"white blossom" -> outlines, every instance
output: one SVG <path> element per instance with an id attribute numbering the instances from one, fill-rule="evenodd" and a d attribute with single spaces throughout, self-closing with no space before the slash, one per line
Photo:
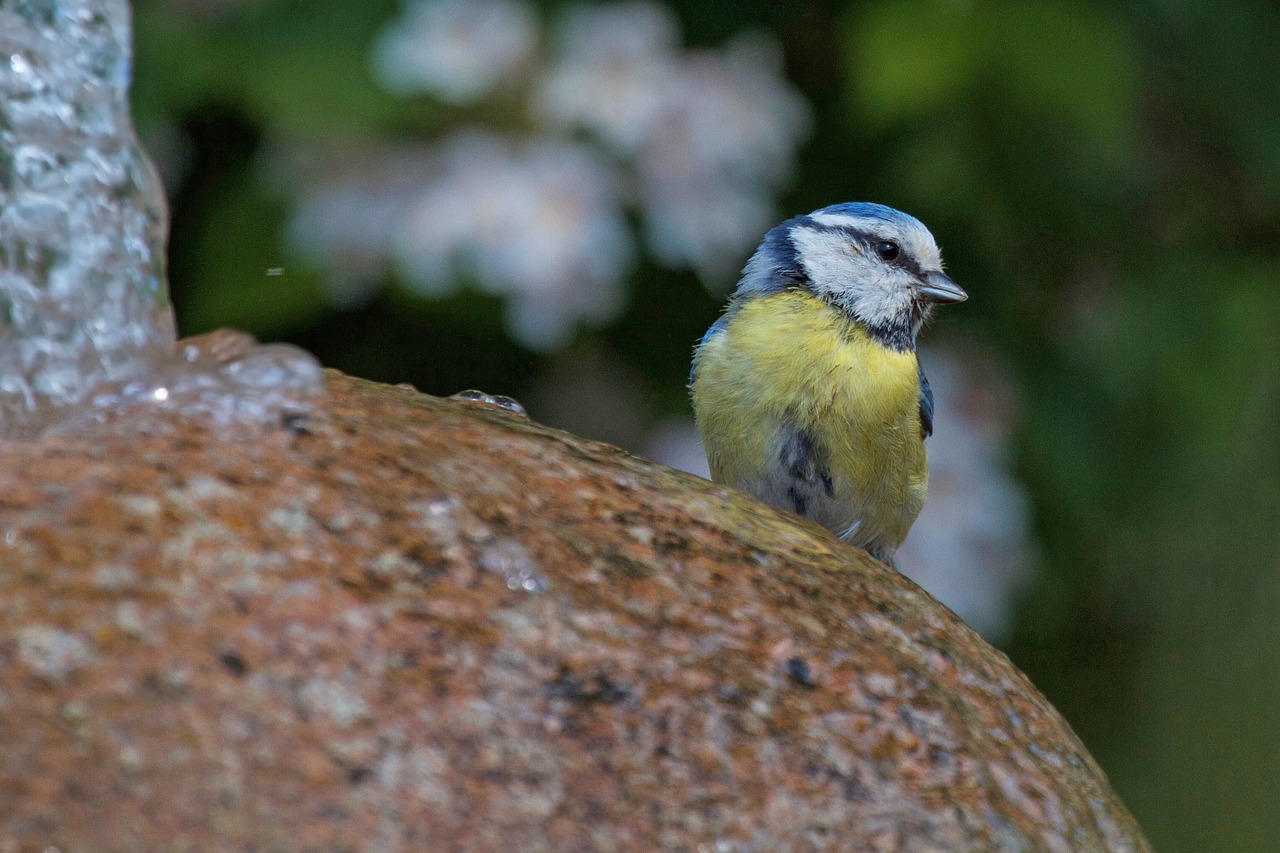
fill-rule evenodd
<path id="1" fill-rule="evenodd" d="M 409 284 L 425 294 L 438 294 L 451 290 L 459 279 L 473 280 L 481 289 L 507 297 L 507 325 L 520 342 L 542 350 L 564 343 L 577 321 L 600 323 L 614 318 L 624 302 L 620 281 L 632 262 L 633 250 L 613 173 L 591 149 L 576 143 L 539 139 L 518 145 L 480 130 L 456 134 L 441 150 L 438 171 L 423 186 L 397 233 L 394 252 Z"/>
<path id="2" fill-rule="evenodd" d="M 778 221 L 778 213 L 771 194 L 749 184 L 720 181 L 696 175 L 684 181 L 672 180 L 651 181 L 645 187 L 645 209 L 644 228 L 647 245 L 656 259 L 670 267 L 693 267 L 707 285 L 731 283 L 733 273 L 738 270 L 766 232 Z"/>
<path id="3" fill-rule="evenodd" d="M 762 36 L 737 38 L 722 52 L 690 53 L 680 64 L 665 107 L 640 152 L 639 169 L 649 248 L 665 265 L 694 267 L 707 284 L 724 283 L 777 218 L 773 201 L 777 186 L 788 179 L 796 148 L 809 131 L 812 119 L 807 105 L 782 77 L 777 46 Z"/>
<path id="4" fill-rule="evenodd" d="M 374 70 L 378 79 L 391 91 L 410 93 L 424 91 L 451 103 L 469 103 L 487 94 L 533 55 L 537 40 L 536 19 L 529 5 L 515 0 L 412 0 L 402 17 L 381 34 L 374 47 Z"/>
<path id="5" fill-rule="evenodd" d="M 673 13 L 666 7 L 648 1 L 573 8 L 560 25 L 556 59 L 535 86 L 532 104 L 535 116 L 555 126 L 581 127 L 593 132 L 622 155 L 632 153 L 649 139 L 662 113 L 670 106 L 679 59 L 679 30 Z"/>
<path id="6" fill-rule="evenodd" d="M 810 127 L 809 107 L 783 77 L 778 46 L 765 36 L 741 35 L 719 51 L 683 49 L 678 23 L 668 6 L 645 1 L 577 6 L 563 14 L 550 50 L 543 54 L 533 5 L 516 0 L 412 0 L 379 39 L 372 54 L 379 79 L 394 92 L 427 92 L 458 105 L 486 97 L 506 82 L 504 97 L 525 97 L 526 112 L 504 115 L 533 121 L 525 131 L 444 129 L 440 138 L 397 150 L 366 145 L 368 161 L 339 167 L 309 182 L 290 226 L 291 242 L 302 254 L 330 268 L 332 300 L 343 305 L 365 299 L 387 269 L 397 269 L 407 285 L 428 296 L 450 293 L 463 282 L 504 297 L 508 327 L 519 341 L 539 349 L 561 346 L 579 324 L 598 324 L 614 319 L 625 301 L 624 278 L 633 267 L 634 237 L 624 211 L 638 207 L 640 227 L 653 258 L 670 267 L 695 269 L 714 289 L 724 286 L 778 216 L 774 200 Z"/>

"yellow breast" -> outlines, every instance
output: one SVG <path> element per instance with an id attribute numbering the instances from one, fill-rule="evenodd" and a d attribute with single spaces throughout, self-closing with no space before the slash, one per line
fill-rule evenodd
<path id="1" fill-rule="evenodd" d="M 768 502 L 791 509 L 779 480 L 787 477 L 778 460 L 787 435 L 798 429 L 813 439 L 832 479 L 829 493 L 805 507 L 805 513 L 853 542 L 888 555 L 900 544 L 922 505 L 927 487 L 927 461 L 921 433 L 918 364 L 915 354 L 887 348 L 844 314 L 804 291 L 788 291 L 751 300 L 733 315 L 723 333 L 711 337 L 698 350 L 692 398 L 714 479 L 750 491 Z"/>

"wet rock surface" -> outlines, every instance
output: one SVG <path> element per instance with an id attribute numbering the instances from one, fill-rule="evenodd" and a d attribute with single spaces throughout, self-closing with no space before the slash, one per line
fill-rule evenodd
<path id="1" fill-rule="evenodd" d="M 816 528 L 700 480 L 536 424 L 484 396 L 448 401 L 328 373 L 325 400 L 277 422 L 209 427 L 158 408 L 129 428 L 76 432 L 0 446 L 0 849 L 587 850 L 1143 851 L 1147 844 L 1069 727 L 1012 665 L 913 584 Z"/>

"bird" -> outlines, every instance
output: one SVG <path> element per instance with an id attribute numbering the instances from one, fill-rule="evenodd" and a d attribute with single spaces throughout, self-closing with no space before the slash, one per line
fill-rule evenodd
<path id="1" fill-rule="evenodd" d="M 764 502 L 812 520 L 889 565 L 923 506 L 928 486 L 928 463 L 924 441 L 933 433 L 933 394 L 916 352 L 917 335 L 935 305 L 963 302 L 968 294 L 945 273 L 940 251 L 931 233 L 918 219 L 891 207 L 869 202 L 844 202 L 791 218 L 769 230 L 748 263 L 724 310 L 695 348 L 688 388 L 713 481 L 746 491 Z"/>

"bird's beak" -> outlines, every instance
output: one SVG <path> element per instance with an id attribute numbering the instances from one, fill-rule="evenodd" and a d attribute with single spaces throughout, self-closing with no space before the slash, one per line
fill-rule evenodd
<path id="1" fill-rule="evenodd" d="M 968 297 L 967 293 L 950 278 L 940 271 L 935 270 L 924 274 L 920 293 L 926 302 L 940 304 L 964 302 Z"/>

